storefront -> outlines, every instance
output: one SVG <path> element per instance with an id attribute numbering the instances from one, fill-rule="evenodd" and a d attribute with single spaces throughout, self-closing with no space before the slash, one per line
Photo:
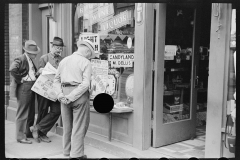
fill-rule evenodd
<path id="1" fill-rule="evenodd" d="M 72 4 L 29 4 L 29 38 L 35 40 L 43 50 L 42 55 L 49 52 L 49 43 L 55 35 L 63 38 L 65 47 L 63 56 L 71 55 L 77 48 L 76 43 L 78 39 L 88 39 L 94 42 L 97 57 L 91 61 L 93 66 L 93 74 L 91 84 L 92 91 L 91 100 L 99 93 L 107 93 L 113 97 L 116 108 L 131 108 L 129 112 L 112 114 L 112 139 L 131 145 L 136 148 L 144 150 L 154 147 L 159 147 L 196 137 L 196 126 L 206 126 L 205 157 L 220 157 L 224 154 L 222 141 L 223 135 L 224 121 L 227 99 L 230 46 L 230 32 L 232 9 L 232 4 L 215 4 L 201 5 L 193 3 L 187 4 L 141 3 L 74 3 Z M 104 137 L 109 137 L 109 115 L 98 113 L 92 110 L 89 131 Z M 61 120 L 59 122 L 61 129 Z"/>

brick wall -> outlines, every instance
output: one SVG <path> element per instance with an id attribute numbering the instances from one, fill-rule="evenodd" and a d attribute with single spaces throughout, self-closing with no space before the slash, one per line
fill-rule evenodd
<path id="1" fill-rule="evenodd" d="M 9 4 L 9 55 L 10 53 L 9 59 L 10 64 L 14 61 L 12 60 L 22 54 L 22 4 Z"/>
<path id="2" fill-rule="evenodd" d="M 6 72 L 9 68 L 9 66 L 13 61 L 14 59 L 15 58 L 22 54 L 23 52 L 22 46 L 24 45 L 25 40 L 29 39 L 29 13 L 28 4 L 8 4 L 9 8 L 8 9 L 9 12 L 8 13 L 9 27 L 5 27 L 7 28 L 9 33 L 8 37 L 8 42 L 9 46 L 8 51 L 8 56 L 6 56 L 6 62 L 10 62 L 7 64 L 10 64 L 7 66 L 6 64 Z M 9 85 L 9 82 L 11 78 L 11 76 L 7 75 L 8 74 L 7 72 L 5 78 L 6 80 L 6 85 Z"/>
<path id="3" fill-rule="evenodd" d="M 29 9 L 28 4 L 22 4 L 22 38 L 24 43 L 26 39 L 27 41 L 29 38 Z"/>

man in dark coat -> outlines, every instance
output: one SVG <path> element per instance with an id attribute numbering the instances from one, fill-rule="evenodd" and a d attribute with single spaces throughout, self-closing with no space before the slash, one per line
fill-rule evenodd
<path id="1" fill-rule="evenodd" d="M 41 141 L 48 143 L 52 141 L 47 137 L 47 133 L 49 132 L 56 122 L 61 114 L 60 103 L 59 101 L 54 102 L 38 94 L 37 93 L 38 107 L 38 116 L 37 120 L 36 125 L 31 127 L 32 133 L 34 138 L 38 143 Z M 57 69 L 59 63 L 63 58 L 61 57 L 61 53 L 63 50 L 64 44 L 62 39 L 58 37 L 54 37 L 53 42 L 50 42 L 52 45 L 50 53 L 46 54 L 45 54 L 40 58 L 39 62 L 38 73 L 41 74 L 43 69 L 48 62 L 55 68 Z M 49 108 L 50 106 L 50 110 L 49 112 Z"/>
<path id="2" fill-rule="evenodd" d="M 25 46 L 23 48 L 25 52 L 20 56 L 14 59 L 13 63 L 11 65 L 9 70 L 13 78 L 13 83 L 17 83 L 16 94 L 17 101 L 18 105 L 16 116 L 16 138 L 19 143 L 29 144 L 33 143 L 31 141 L 27 139 L 31 137 L 32 135 L 30 131 L 30 126 L 34 125 L 35 107 L 35 94 L 31 89 L 36 79 L 36 72 L 37 70 L 32 60 L 36 58 L 37 54 L 40 52 L 40 48 L 37 45 L 33 40 L 29 40 L 25 42 Z"/>

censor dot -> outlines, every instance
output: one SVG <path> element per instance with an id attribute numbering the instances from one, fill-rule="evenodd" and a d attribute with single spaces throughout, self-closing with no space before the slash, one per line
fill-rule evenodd
<path id="1" fill-rule="evenodd" d="M 113 109 L 114 105 L 114 101 L 113 99 L 110 95 L 105 93 L 100 93 L 102 94 L 98 94 L 97 97 L 96 95 L 93 101 L 93 106 L 96 111 L 100 113 L 108 113 Z"/>

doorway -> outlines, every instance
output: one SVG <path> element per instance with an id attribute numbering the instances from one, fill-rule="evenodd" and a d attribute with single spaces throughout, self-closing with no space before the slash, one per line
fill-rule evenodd
<path id="1" fill-rule="evenodd" d="M 155 60 L 156 67 L 154 81 L 153 112 L 154 116 L 153 121 L 152 136 L 152 146 L 155 149 L 162 149 L 167 146 L 192 139 L 200 139 L 205 143 L 206 118 L 207 106 L 208 71 L 209 59 L 210 34 L 211 16 L 211 4 L 201 6 L 185 4 L 159 4 L 155 11 L 156 13 L 156 20 L 155 31 L 156 35 L 155 40 Z M 165 38 L 165 42 L 163 42 L 158 37 Z M 157 35 L 160 33 L 164 33 L 164 35 Z M 204 150 L 203 146 L 199 147 Z M 164 48 L 162 47 L 164 43 Z"/>

